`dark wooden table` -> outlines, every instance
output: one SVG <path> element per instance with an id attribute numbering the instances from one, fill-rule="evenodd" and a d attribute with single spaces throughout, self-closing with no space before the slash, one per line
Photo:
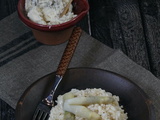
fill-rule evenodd
<path id="1" fill-rule="evenodd" d="M 125 54 L 135 62 L 153 73 L 156 77 L 160 78 L 160 0 L 89 0 L 90 8 L 89 14 L 78 24 L 82 29 L 95 38 L 111 48 L 118 49 L 122 50 Z M 17 7 L 18 0 L 0 0 L 0 20 L 11 14 L 16 11 Z M 7 105 L 4 101 L 0 100 L 0 120 L 14 120 L 14 109 Z"/>

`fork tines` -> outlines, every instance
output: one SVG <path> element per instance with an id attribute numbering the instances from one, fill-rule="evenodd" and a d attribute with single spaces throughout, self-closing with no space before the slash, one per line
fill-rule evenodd
<path id="1" fill-rule="evenodd" d="M 48 120 L 51 108 L 52 107 L 47 106 L 42 103 L 40 104 L 39 104 L 35 112 L 32 120 Z"/>

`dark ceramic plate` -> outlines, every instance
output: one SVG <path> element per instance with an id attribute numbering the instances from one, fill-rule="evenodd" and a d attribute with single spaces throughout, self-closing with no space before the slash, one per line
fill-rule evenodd
<path id="1" fill-rule="evenodd" d="M 73 88 L 81 89 L 90 88 L 101 88 L 111 93 L 120 97 L 120 104 L 124 106 L 125 112 L 129 113 L 128 114 L 128 120 L 155 120 L 155 118 L 152 106 L 149 101 L 150 101 L 144 92 L 135 84 L 126 78 L 117 74 L 107 71 L 98 69 L 84 68 L 76 68 L 72 69 L 68 69 L 61 83 L 58 88 L 56 93 L 55 98 L 59 95 L 69 91 Z M 52 73 L 40 79 L 30 86 L 25 92 L 20 99 L 17 105 L 16 112 L 16 120 L 31 120 L 38 103 L 45 97 L 50 90 L 51 87 L 54 81 L 55 73 Z"/>

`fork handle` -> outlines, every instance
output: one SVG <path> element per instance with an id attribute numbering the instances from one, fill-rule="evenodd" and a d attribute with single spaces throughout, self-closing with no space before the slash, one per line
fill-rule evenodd
<path id="1" fill-rule="evenodd" d="M 80 35 L 81 37 L 82 29 L 79 27 L 75 27 L 73 30 L 72 34 L 65 49 L 60 62 L 57 69 L 56 74 L 56 75 L 63 76 L 65 73 L 68 67 L 74 52 L 79 41 Z"/>
<path id="2" fill-rule="evenodd" d="M 77 45 L 82 31 L 80 27 L 75 27 L 73 30 L 73 32 L 71 36 L 65 49 L 59 64 L 56 72 L 55 81 L 52 87 L 52 89 L 50 93 L 47 97 L 42 100 L 43 103 L 48 105 L 49 106 L 54 106 L 53 98 L 54 96 L 55 91 L 57 88 L 61 80 L 67 69 L 72 57 Z"/>

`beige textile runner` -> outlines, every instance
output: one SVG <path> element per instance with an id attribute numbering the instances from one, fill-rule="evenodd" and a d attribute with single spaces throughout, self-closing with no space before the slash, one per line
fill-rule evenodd
<path id="1" fill-rule="evenodd" d="M 27 87 L 35 81 L 43 76 L 55 71 L 62 55 L 67 42 L 59 45 L 54 46 L 44 45 L 36 41 L 31 32 L 29 28 L 22 24 L 18 17 L 16 12 L 0 21 L 0 34 L 1 38 L 0 39 L 0 98 L 1 98 L 14 108 L 15 108 L 18 100 Z M 97 40 L 93 38 L 83 31 L 81 38 L 74 55 L 71 61 L 69 68 L 82 67 L 100 68 L 101 69 L 112 71 L 128 78 L 131 80 L 144 90 L 152 101 L 157 115 L 157 120 L 160 120 L 160 80 L 153 75 L 148 71 L 135 63 L 119 50 L 112 49 L 101 43 Z"/>

